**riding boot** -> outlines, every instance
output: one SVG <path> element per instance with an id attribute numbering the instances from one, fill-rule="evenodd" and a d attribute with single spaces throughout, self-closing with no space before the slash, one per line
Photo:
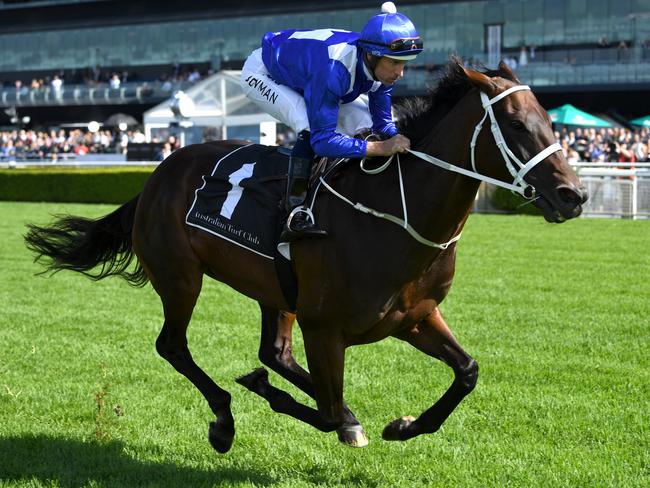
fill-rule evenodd
<path id="1" fill-rule="evenodd" d="M 285 205 L 285 209 L 289 214 L 280 237 L 282 241 L 289 242 L 304 238 L 309 238 L 326 236 L 327 232 L 315 226 L 310 215 L 307 211 L 296 211 L 291 215 L 292 210 L 304 204 L 306 198 L 314 155 L 309 142 L 309 131 L 302 131 L 299 135 L 290 157 Z"/>

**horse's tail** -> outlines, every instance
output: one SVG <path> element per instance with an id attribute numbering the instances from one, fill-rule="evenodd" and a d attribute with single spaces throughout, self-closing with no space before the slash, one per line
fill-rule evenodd
<path id="1" fill-rule="evenodd" d="M 135 267 L 128 270 L 135 256 L 132 246 L 132 232 L 139 195 L 111 213 L 97 220 L 67 215 L 59 217 L 50 227 L 41 227 L 29 224 L 29 230 L 25 237 L 27 247 L 37 254 L 35 261 L 45 258 L 46 271 L 56 272 L 66 269 L 79 272 L 95 280 L 99 280 L 112 275 L 118 275 L 134 286 L 143 286 L 148 282 L 148 278 L 137 259 Z M 102 266 L 94 271 L 98 264 Z"/>

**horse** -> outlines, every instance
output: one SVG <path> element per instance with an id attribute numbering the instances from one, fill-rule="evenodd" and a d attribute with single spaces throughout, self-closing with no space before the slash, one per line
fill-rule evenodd
<path id="1" fill-rule="evenodd" d="M 381 436 L 386 440 L 405 440 L 437 430 L 478 381 L 478 364 L 456 340 L 439 308 L 453 282 L 457 241 L 473 205 L 480 183 L 476 175 L 518 189 L 538 207 L 547 221 L 558 223 L 579 216 L 587 195 L 554 139 L 551 120 L 528 87 L 502 62 L 496 70 L 465 68 L 459 58 L 451 58 L 437 87 L 424 97 L 407 98 L 399 109 L 399 130 L 411 140 L 413 151 L 400 155 L 399 164 L 384 165 L 386 170 L 370 175 L 350 163 L 314 195 L 313 215 L 328 237 L 291 242 L 292 267 L 299 286 L 295 309 L 290 307 L 282 291 L 272 261 L 185 224 L 184 218 L 197 188 L 216 160 L 244 145 L 241 141 L 219 141 L 187 146 L 174 152 L 155 169 L 140 194 L 99 220 L 65 215 L 47 227 L 31 225 L 25 237 L 27 246 L 46 262 L 46 271 L 73 270 L 98 280 L 114 274 L 137 286 L 150 282 L 162 301 L 165 321 L 155 343 L 156 351 L 201 392 L 215 416 L 208 429 L 209 443 L 221 454 L 231 449 L 235 433 L 230 394 L 219 386 L 194 362 L 185 335 L 205 275 L 224 283 L 260 303 L 262 331 L 258 356 L 263 364 L 284 377 L 316 401 L 317 409 L 304 404 L 269 382 L 267 369 L 261 367 L 236 380 L 266 400 L 273 410 L 305 422 L 323 432 L 337 432 L 340 442 L 360 448 L 368 443 L 365 431 L 343 398 L 344 362 L 346 348 L 394 337 L 447 364 L 454 371 L 454 380 L 444 394 L 418 417 L 404 416 L 387 423 Z M 308 371 L 296 362 L 292 353 L 292 329 L 295 317 L 302 332 Z M 400 215 L 411 208 L 408 224 L 379 219 L 378 215 Z M 512 162 L 516 152 L 525 162 L 513 171 Z M 489 114 L 492 131 L 481 129 Z M 441 163 L 453 161 L 452 172 Z M 428 156 L 437 166 L 420 160 Z"/>

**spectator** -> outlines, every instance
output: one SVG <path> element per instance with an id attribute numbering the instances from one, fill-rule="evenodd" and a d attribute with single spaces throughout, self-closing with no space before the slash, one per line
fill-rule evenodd
<path id="1" fill-rule="evenodd" d="M 569 142 L 567 139 L 563 139 L 560 143 L 564 157 L 567 158 L 568 158 L 570 149 Z"/>
<path id="2" fill-rule="evenodd" d="M 605 154 L 601 147 L 591 142 L 588 146 L 583 159 L 587 161 L 596 162 L 604 162 L 605 158 Z"/>
<path id="3" fill-rule="evenodd" d="M 527 65 L 528 63 L 528 52 L 526 46 L 521 46 L 520 50 L 519 59 L 519 66 L 523 67 Z"/>
<path id="4" fill-rule="evenodd" d="M 6 143 L 4 143 L 0 148 L 0 155 L 3 159 L 10 160 L 14 160 L 16 156 L 16 149 L 14 143 L 12 139 L 8 139 Z"/>
<path id="5" fill-rule="evenodd" d="M 162 81 L 163 81 L 162 86 L 161 84 L 161 89 L 167 92 L 171 92 L 173 89 L 173 85 L 171 81 L 168 77 L 164 77 Z"/>
<path id="6" fill-rule="evenodd" d="M 109 82 L 110 88 L 113 89 L 119 89 L 121 84 L 121 80 L 118 74 L 117 73 L 113 73 Z"/>
<path id="7" fill-rule="evenodd" d="M 625 142 L 619 146 L 619 162 L 633 163 L 637 161 L 636 160 L 634 153 L 630 147 Z"/>
<path id="8" fill-rule="evenodd" d="M 164 160 L 169 156 L 172 154 L 172 145 L 168 142 L 167 142 L 163 144 L 163 145 L 159 155 L 158 158 L 160 161 Z"/>
<path id="9" fill-rule="evenodd" d="M 146 142 L 146 138 L 144 134 L 138 129 L 136 129 L 136 130 L 132 132 L 131 138 L 131 142 L 138 143 L 142 143 Z"/>
<path id="10" fill-rule="evenodd" d="M 193 83 L 198 82 L 201 77 L 200 73 L 194 68 L 191 68 L 191 71 L 188 76 L 187 79 L 188 82 Z"/>
<path id="11" fill-rule="evenodd" d="M 82 143 L 78 145 L 74 148 L 74 152 L 76 155 L 80 155 L 82 156 L 88 154 L 90 151 L 89 147 L 87 146 L 82 142 Z"/>
<path id="12" fill-rule="evenodd" d="M 633 137 L 632 149 L 635 155 L 636 161 L 643 162 L 648 160 L 648 145 L 642 141 L 640 133 L 635 133 Z"/>
<path id="13" fill-rule="evenodd" d="M 610 141 L 607 143 L 606 154 L 606 158 L 607 162 L 618 162 L 620 158 L 620 146 L 618 142 L 614 141 Z"/>
<path id="14" fill-rule="evenodd" d="M 16 93 L 21 95 L 25 95 L 29 92 L 26 86 L 24 86 L 22 80 L 15 80 L 14 86 L 15 86 Z"/>
<path id="15" fill-rule="evenodd" d="M 51 82 L 51 86 L 54 92 L 55 96 L 60 96 L 62 92 L 63 82 L 63 80 L 58 76 L 60 75 L 54 75 L 52 80 Z"/>
<path id="16" fill-rule="evenodd" d="M 569 149 L 568 153 L 567 160 L 570 163 L 575 163 L 580 161 L 581 159 L 579 154 L 576 150 L 572 149 Z"/>
<path id="17" fill-rule="evenodd" d="M 620 41 L 620 42 L 617 47 L 617 52 L 618 60 L 621 61 L 625 61 L 629 60 L 629 51 L 627 43 L 624 41 Z"/>

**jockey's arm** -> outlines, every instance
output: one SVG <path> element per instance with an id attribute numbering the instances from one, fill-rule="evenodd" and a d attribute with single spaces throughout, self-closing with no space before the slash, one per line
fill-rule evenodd
<path id="1" fill-rule="evenodd" d="M 336 132 L 341 100 L 350 84 L 350 75 L 340 63 L 332 63 L 331 65 L 325 66 L 321 72 L 314 75 L 304 90 L 304 95 L 311 132 L 311 143 L 315 153 L 321 156 L 362 158 L 366 151 L 366 141 L 358 139 Z"/>

